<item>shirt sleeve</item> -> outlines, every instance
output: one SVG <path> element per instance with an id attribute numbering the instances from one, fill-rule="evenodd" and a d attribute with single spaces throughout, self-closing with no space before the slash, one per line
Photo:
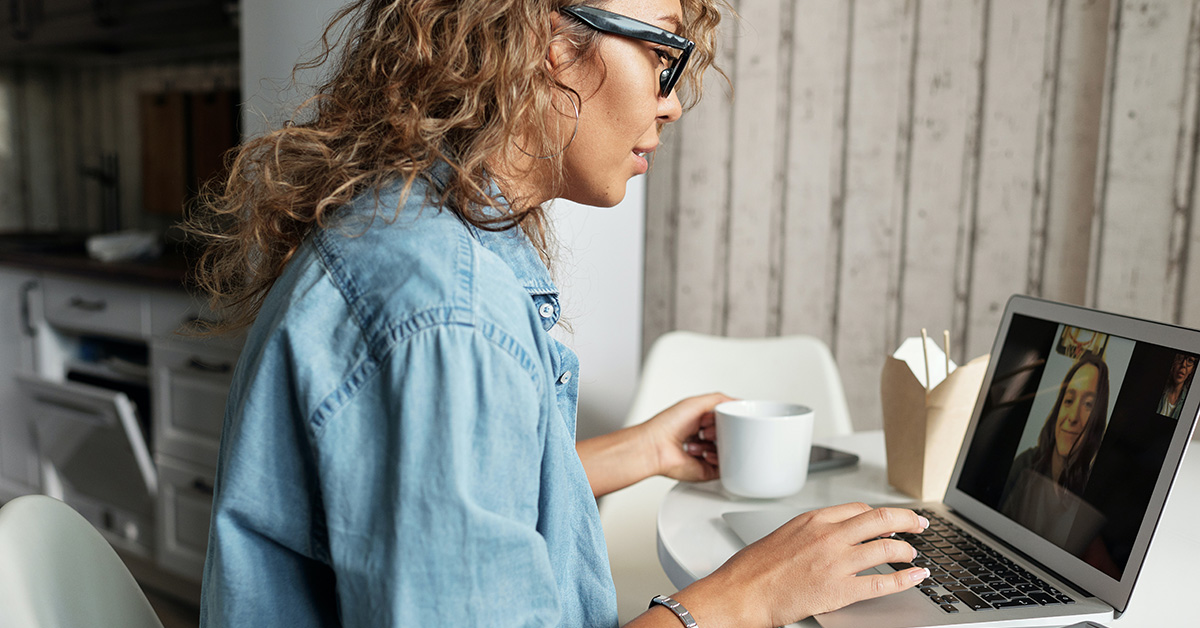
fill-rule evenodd
<path id="1" fill-rule="evenodd" d="M 547 626 L 559 623 L 558 591 L 545 542 L 538 530 L 540 480 L 548 411 L 545 389 L 538 384 L 536 361 L 514 340 L 493 328 L 445 324 L 420 330 L 402 340 L 372 369 L 364 369 L 358 388 L 347 392 L 345 403 L 313 427 L 330 558 L 335 575 L 340 618 L 345 626 Z"/>

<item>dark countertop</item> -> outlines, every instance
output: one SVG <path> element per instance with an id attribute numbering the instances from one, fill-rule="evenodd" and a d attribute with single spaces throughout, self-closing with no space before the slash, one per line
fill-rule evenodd
<path id="1" fill-rule="evenodd" d="M 92 259 L 86 253 L 85 244 L 86 236 L 81 234 L 37 233 L 0 233 L 0 264 L 38 271 L 49 271 L 72 276 L 168 288 L 184 289 L 191 266 L 183 251 L 176 247 L 168 247 L 161 257 L 151 260 L 104 262 Z"/>

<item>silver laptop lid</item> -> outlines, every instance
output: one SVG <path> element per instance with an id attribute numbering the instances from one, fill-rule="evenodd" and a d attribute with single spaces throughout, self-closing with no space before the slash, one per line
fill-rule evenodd
<path id="1" fill-rule="evenodd" d="M 1196 420 L 1200 394 L 1188 394 L 1200 349 L 1199 331 L 1014 295 L 1008 303 L 991 354 L 991 361 L 944 500 L 949 507 L 1117 609 L 1124 611 Z"/>

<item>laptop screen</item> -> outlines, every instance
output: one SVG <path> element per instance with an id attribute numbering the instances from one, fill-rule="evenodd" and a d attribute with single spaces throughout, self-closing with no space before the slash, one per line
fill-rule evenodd
<path id="1" fill-rule="evenodd" d="M 1117 335 L 1110 329 L 1095 329 L 1012 313 L 1006 336 L 993 353 L 992 375 L 981 393 L 981 409 L 955 485 L 957 489 L 1118 582 L 1129 564 L 1192 384 L 1198 354 Z"/>

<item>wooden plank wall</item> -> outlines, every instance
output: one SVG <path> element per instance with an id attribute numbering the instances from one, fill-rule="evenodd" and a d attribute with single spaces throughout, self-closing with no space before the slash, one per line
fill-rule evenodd
<path id="1" fill-rule="evenodd" d="M 880 426 L 879 376 L 883 358 L 906 336 L 950 330 L 953 357 L 960 361 L 989 351 L 1004 303 L 1012 293 L 1029 294 L 1200 327 L 1200 254 L 1200 221 L 1192 220 L 1200 200 L 1197 151 L 1200 108 L 1200 0 L 743 0 L 734 6 L 742 15 L 722 56 L 736 94 L 732 100 L 716 88 L 671 131 L 649 181 L 644 345 L 673 328 L 744 337 L 813 333 L 831 346 L 840 367 L 858 430 Z"/>
<path id="2" fill-rule="evenodd" d="M 84 175 L 84 170 L 99 168 L 103 155 L 114 154 L 118 156 L 121 223 L 124 228 L 163 229 L 171 219 L 145 214 L 141 207 L 139 94 L 172 91 L 204 91 L 240 85 L 238 61 L 234 60 L 188 61 L 132 60 L 87 57 L 0 67 L 0 229 L 99 231 L 101 227 L 101 186 L 95 177 Z"/>

